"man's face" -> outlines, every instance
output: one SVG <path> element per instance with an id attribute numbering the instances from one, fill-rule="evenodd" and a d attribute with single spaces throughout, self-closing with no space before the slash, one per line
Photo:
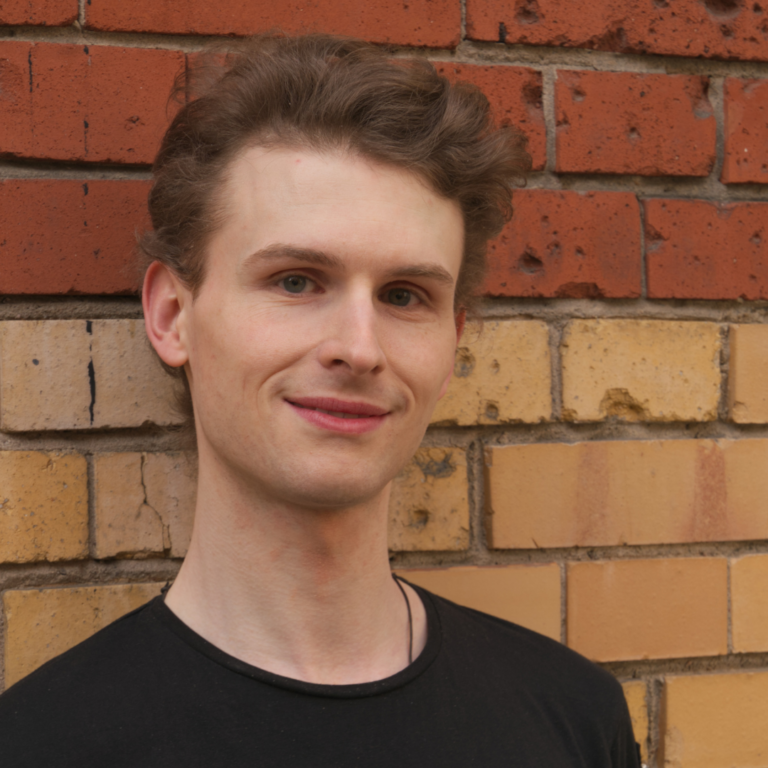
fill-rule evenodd
<path id="1" fill-rule="evenodd" d="M 459 206 L 436 195 L 415 175 L 348 154 L 320 154 L 306 150 L 252 148 L 233 161 L 226 188 L 226 219 L 208 248 L 206 278 L 194 303 L 187 294 L 177 323 L 188 356 L 187 369 L 192 389 L 201 462 L 210 461 L 273 501 L 322 508 L 359 503 L 375 496 L 414 454 L 451 373 L 457 338 L 453 297 L 463 252 L 463 224 Z"/>

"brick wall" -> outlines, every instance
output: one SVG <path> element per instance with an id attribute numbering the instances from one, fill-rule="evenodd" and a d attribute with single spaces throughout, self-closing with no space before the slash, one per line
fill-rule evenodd
<path id="1" fill-rule="evenodd" d="M 135 232 L 144 225 L 149 166 L 168 116 L 164 102 L 174 77 L 207 38 L 277 27 L 355 34 L 431 58 L 448 77 L 468 79 L 486 90 L 498 116 L 523 127 L 535 170 L 515 199 L 516 216 L 492 247 L 482 309 L 484 328 L 468 330 L 459 351 L 455 379 L 413 464 L 395 481 L 389 533 L 394 567 L 437 592 L 532 627 L 605 664 L 623 683 L 646 760 L 653 766 L 755 766 L 768 751 L 768 598 L 768 202 L 768 6 L 743 0 L 594 0 L 431 0 L 264 4 L 95 0 L 7 1 L 0 10 L 0 305 L 0 689 L 153 594 L 176 572 L 189 540 L 195 472 L 177 437 L 161 428 L 172 422 L 169 384 L 147 349 L 131 258 Z"/>

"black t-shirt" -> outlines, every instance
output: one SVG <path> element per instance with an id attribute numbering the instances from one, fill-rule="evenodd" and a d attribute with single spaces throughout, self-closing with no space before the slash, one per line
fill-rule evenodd
<path id="1" fill-rule="evenodd" d="M 91 638 L 48 663 L 0 696 L 0 761 L 5 768 L 163 767 L 250 768 L 314 766 L 384 768 L 460 767 L 589 768 L 639 766 L 630 720 L 620 685 L 608 673 L 555 641 L 513 624 L 454 604 L 416 587 L 427 611 L 428 637 L 426 648 L 410 666 L 387 679 L 369 683 L 337 686 L 306 683 L 275 675 L 244 663 L 213 646 L 181 622 L 159 597 L 102 630 Z"/>

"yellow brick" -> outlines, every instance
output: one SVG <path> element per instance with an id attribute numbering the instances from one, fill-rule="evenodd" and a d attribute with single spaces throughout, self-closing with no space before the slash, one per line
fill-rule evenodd
<path id="1" fill-rule="evenodd" d="M 630 713 L 635 740 L 640 744 L 642 761 L 646 763 L 648 759 L 648 747 L 649 725 L 648 707 L 646 699 L 647 690 L 645 681 L 630 681 L 630 682 L 621 683 Z"/>
<path id="2" fill-rule="evenodd" d="M 194 465 L 184 454 L 116 453 L 97 455 L 94 460 L 95 519 L 94 530 L 94 557 L 101 558 L 166 552 L 174 557 L 183 557 L 186 553 L 191 535 L 196 495 Z"/>
<path id="3" fill-rule="evenodd" d="M 730 328 L 729 410 L 730 418 L 737 423 L 768 423 L 768 388 L 765 384 L 768 380 L 768 325 L 735 325 Z"/>
<path id="4" fill-rule="evenodd" d="M 666 679 L 661 733 L 663 754 L 658 764 L 672 768 L 729 768 L 734 767 L 755 768 L 768 765 L 768 729 L 766 725 L 766 703 L 768 699 L 768 672 L 744 672 L 740 673 L 693 676 L 671 676 Z"/>
<path id="5" fill-rule="evenodd" d="M 561 586 L 560 567 L 555 564 L 543 565 L 518 565 L 491 567 L 478 567 L 468 566 L 448 568 L 414 569 L 398 569 L 398 573 L 411 582 L 452 601 L 521 625 L 559 641 L 561 637 Z"/>
<path id="6" fill-rule="evenodd" d="M 129 319 L 125 320 L 93 320 L 93 364 L 95 373 L 96 393 L 94 408 L 94 427 L 126 427 L 139 426 L 145 422 L 166 425 L 179 422 L 173 408 L 173 380 L 162 369 L 148 342 L 142 320 Z"/>
<path id="7" fill-rule="evenodd" d="M 553 443 L 497 447 L 486 450 L 486 472 L 489 542 L 493 548 L 520 548 L 590 546 L 768 539 L 768 517 L 764 513 L 764 499 L 768 497 L 768 439 L 703 440 L 601 441 L 571 444 Z"/>
<path id="8" fill-rule="evenodd" d="M 390 549 L 397 551 L 432 550 L 461 550 L 467 548 L 469 541 L 469 516 L 466 453 L 460 448 L 421 448 L 416 454 L 413 460 L 394 480 L 390 502 L 388 536 Z"/>
<path id="9" fill-rule="evenodd" d="M 88 506 L 87 469 L 84 457 L 74 454 L 5 451 L 0 453 L 0 562 L 18 563 L 41 560 L 52 561 L 85 558 L 88 553 Z"/>
<path id="10" fill-rule="evenodd" d="M 160 592 L 162 583 L 7 591 L 3 597 L 6 630 L 5 653 L 5 683 L 8 687 L 33 671 L 42 664 L 85 639 L 101 628 L 143 604 Z"/>
<path id="11" fill-rule="evenodd" d="M 521 422 L 531 423 L 548 420 L 551 416 L 550 356 L 547 325 L 539 321 L 486 321 L 481 328 L 474 326 L 466 330 L 457 353 L 454 374 L 446 394 L 438 404 L 432 418 L 432 423 L 463 425 Z"/>
<path id="12" fill-rule="evenodd" d="M 768 555 L 750 555 L 731 560 L 731 587 L 733 650 L 738 653 L 768 651 L 768 594 L 765 589 L 768 584 Z"/>
<path id="13" fill-rule="evenodd" d="M 721 380 L 719 361 L 721 345 L 719 326 L 708 322 L 681 322 L 646 320 L 575 320 L 567 326 L 562 342 L 563 404 L 565 418 L 577 421 L 595 421 L 613 417 L 629 421 L 707 421 L 716 419 Z"/>
<path id="14" fill-rule="evenodd" d="M 54 320 L 50 321 L 9 321 L 0 323 L 0 427 L 7 431 L 48 430 L 88 428 L 91 424 L 90 408 L 91 396 L 89 377 L 90 347 L 92 337 L 87 331 L 87 321 Z"/>
<path id="15" fill-rule="evenodd" d="M 567 644 L 592 660 L 607 661 L 718 655 L 727 652 L 727 564 L 723 558 L 675 558 L 671 559 L 629 560 L 570 563 L 567 572 Z"/>

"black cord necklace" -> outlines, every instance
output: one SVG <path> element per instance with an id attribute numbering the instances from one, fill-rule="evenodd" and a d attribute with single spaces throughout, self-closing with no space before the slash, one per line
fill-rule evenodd
<path id="1" fill-rule="evenodd" d="M 394 580 L 401 592 L 405 600 L 407 608 L 409 631 L 409 643 L 408 658 L 409 666 L 413 661 L 413 628 L 411 608 L 409 599 L 398 577 L 393 573 L 392 575 Z"/>

